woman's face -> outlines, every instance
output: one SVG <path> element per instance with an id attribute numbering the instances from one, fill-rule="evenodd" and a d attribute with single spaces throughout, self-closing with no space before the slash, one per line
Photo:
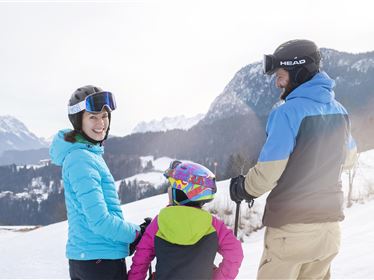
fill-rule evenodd
<path id="1" fill-rule="evenodd" d="M 104 109 L 99 113 L 90 113 L 86 111 L 84 111 L 82 121 L 82 129 L 85 134 L 91 138 L 97 141 L 101 141 L 105 138 L 107 130 L 108 130 L 109 122 L 108 112 Z"/>

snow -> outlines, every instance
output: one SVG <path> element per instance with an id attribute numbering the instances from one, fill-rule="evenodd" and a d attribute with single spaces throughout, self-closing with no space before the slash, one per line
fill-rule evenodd
<path id="1" fill-rule="evenodd" d="M 28 169 L 32 168 L 37 169 L 45 167 L 45 166 L 51 162 L 51 160 L 49 159 L 41 159 L 43 160 L 39 160 L 39 164 L 27 164 L 26 167 Z M 23 167 L 22 165 L 21 167 Z"/>
<path id="2" fill-rule="evenodd" d="M 162 157 L 155 159 L 154 160 L 154 156 L 150 155 L 148 156 L 146 156 L 140 157 L 141 163 L 143 168 L 146 167 L 147 163 L 150 161 L 151 161 L 155 171 L 159 171 L 162 172 L 166 170 L 169 166 L 171 161 L 175 160 L 168 157 Z"/>
<path id="3" fill-rule="evenodd" d="M 59 278 L 68 278 L 68 263 L 64 256 L 66 238 L 67 234 L 67 222 L 62 222 L 21 234 L 15 234 L 13 238 L 7 237 L 4 241 L 0 235 L 0 247 L 2 250 L 0 268 L 1 274 L 0 278 L 16 278 L 27 279 L 40 278 L 44 279 Z"/>
<path id="4" fill-rule="evenodd" d="M 15 118 L 9 115 L 4 115 L 6 116 L 0 116 L 0 132 L 2 132 L 13 133 L 17 135 L 22 132 L 24 131 L 28 131 L 25 125 L 21 122 Z"/>
<path id="5" fill-rule="evenodd" d="M 50 186 L 46 186 L 42 181 L 42 177 L 35 177 L 37 178 L 33 178 L 31 184 L 31 188 L 30 193 L 33 193 L 37 195 L 37 201 L 39 204 L 44 200 L 48 199 Z"/>
<path id="6" fill-rule="evenodd" d="M 37 178 L 33 178 L 27 187 L 23 189 L 26 191 L 22 192 L 14 193 L 10 191 L 6 191 L 0 192 L 0 198 L 1 198 L 8 195 L 17 200 L 27 199 L 31 197 L 36 197 L 36 201 L 40 204 L 42 201 L 47 200 L 53 183 L 51 181 L 48 186 L 42 181 L 42 177 L 35 177 Z M 21 166 L 17 166 L 18 170 L 24 168 Z M 31 167 L 27 167 L 28 170 Z"/>
<path id="7" fill-rule="evenodd" d="M 44 147 L 46 147 L 46 143 L 31 132 L 27 128 L 23 123 L 14 117 L 8 115 L 4 116 L 0 116 L 0 138 L 1 142 L 0 149 L 0 153 L 9 150 L 23 150 L 38 149 Z"/>
<path id="8" fill-rule="evenodd" d="M 141 163 L 144 169 L 148 161 L 151 161 L 153 166 L 153 171 L 144 173 L 140 173 L 123 179 L 115 182 L 117 190 L 118 191 L 120 184 L 124 179 L 127 183 L 132 182 L 136 180 L 139 183 L 143 183 L 147 184 L 148 183 L 152 185 L 156 188 L 162 186 L 167 181 L 163 174 L 165 170 L 169 167 L 170 163 L 174 160 L 168 157 L 161 157 L 156 159 L 152 156 L 148 156 L 140 157 Z"/>
<path id="9" fill-rule="evenodd" d="M 135 179 L 138 183 L 140 182 L 149 183 L 156 187 L 160 186 L 168 181 L 166 179 L 161 172 L 149 172 L 147 173 L 143 173 L 132 176 L 125 179 L 126 181 L 126 183 L 135 181 Z"/>
<path id="10" fill-rule="evenodd" d="M 117 180 L 119 181 L 115 181 L 115 187 L 117 192 L 119 192 L 119 188 L 121 184 L 122 180 Z"/>
<path id="11" fill-rule="evenodd" d="M 340 58 L 337 63 L 338 66 L 345 66 L 349 65 L 349 60 L 341 58 Z"/>
<path id="12" fill-rule="evenodd" d="M 336 278 L 374 278 L 373 256 L 374 242 L 373 236 L 374 230 L 374 223 L 372 218 L 371 220 L 371 213 L 374 213 L 374 202 L 373 200 L 365 204 L 354 204 L 354 206 L 346 212 L 346 218 L 342 223 L 342 233 L 341 250 L 334 262 L 333 269 L 333 276 Z"/>
<path id="13" fill-rule="evenodd" d="M 5 143 L 6 144 L 11 148 L 14 148 L 15 147 L 14 143 L 9 140 L 6 140 Z M 0 129 L 2 129 L 1 127 Z M 4 131 L 3 129 L 2 131 Z"/>
<path id="14" fill-rule="evenodd" d="M 0 238 L 4 243 L 7 240 L 16 238 L 17 236 L 25 234 L 23 233 L 25 232 L 11 230 L 5 229 L 0 229 Z M 0 275 L 0 279 L 3 279 L 2 276 Z M 1 264 L 0 267 L 1 269 Z"/>
<path id="15" fill-rule="evenodd" d="M 258 73 L 262 74 L 263 67 L 262 62 L 260 62 L 253 64 L 254 65 L 250 68 L 249 75 L 259 74 Z"/>
<path id="16" fill-rule="evenodd" d="M 170 164 L 174 159 L 167 157 L 162 157 L 155 159 L 152 155 L 148 156 L 140 157 L 142 167 L 145 167 L 150 160 L 154 168 L 152 172 L 141 173 L 116 181 L 115 183 L 117 191 L 119 190 L 119 186 L 124 179 L 127 183 L 135 181 L 138 183 L 151 184 L 156 188 L 160 187 L 167 182 L 166 178 L 163 176 L 163 172 L 168 168 Z"/>
<path id="17" fill-rule="evenodd" d="M 187 130 L 199 122 L 204 116 L 204 114 L 198 114 L 198 115 L 190 117 L 186 117 L 183 115 L 178 116 L 174 117 L 166 117 L 159 121 L 158 120 L 154 120 L 149 122 L 141 122 L 138 124 L 136 126 L 132 131 L 132 133 L 139 133 L 151 131 L 155 132 L 156 131 L 165 131 L 173 129 L 180 129 Z"/>
<path id="18" fill-rule="evenodd" d="M 239 98 L 234 90 L 230 88 L 225 89 L 225 91 L 216 98 L 211 105 L 205 118 L 209 120 L 214 120 L 222 118 L 222 116 L 229 117 L 229 116 L 240 115 L 251 114 L 255 115 L 254 111 L 241 99 L 243 98 Z"/>
<path id="19" fill-rule="evenodd" d="M 166 157 L 161 157 L 154 160 L 153 165 L 155 170 L 163 172 L 170 166 L 170 163 L 175 159 L 173 159 Z"/>
<path id="20" fill-rule="evenodd" d="M 144 157 L 140 157 L 142 167 L 145 168 L 148 162 L 151 161 L 153 162 L 154 157 L 152 156 L 142 156 Z"/>
<path id="21" fill-rule="evenodd" d="M 374 200 L 369 199 L 374 190 L 374 150 L 361 153 L 354 183 L 354 199 L 364 195 L 366 199 L 361 199 L 359 203 L 354 203 L 352 207 L 345 209 L 345 219 L 341 224 L 342 232 L 341 249 L 338 256 L 334 260 L 332 264 L 332 279 L 346 279 L 359 278 L 372 279 L 374 275 L 373 257 L 374 245 L 374 219 L 370 218 L 374 210 Z M 67 235 L 67 222 L 65 221 L 26 232 L 2 232 L 0 227 L 0 247 L 2 251 L 0 258 L 0 278 L 43 279 L 59 278 L 68 279 L 68 263 L 65 257 L 65 246 Z M 264 232 L 263 228 L 253 232 L 249 236 L 245 235 L 249 225 L 246 223 L 238 237 L 244 240 L 243 247 L 245 258 L 243 262 L 237 279 L 255 279 L 258 264 L 261 257 Z M 166 206 L 168 200 L 166 193 L 122 206 L 125 218 L 132 222 L 141 223 L 144 217 L 154 217 L 162 207 Z M 218 192 L 214 201 L 207 205 L 205 209 L 231 209 L 231 213 L 224 211 L 227 215 L 223 217 L 229 224 L 233 225 L 234 204 L 228 199 L 228 192 L 229 180 L 218 182 Z M 254 206 L 251 210 L 251 224 L 259 226 L 266 196 L 256 199 Z M 242 218 L 248 217 L 248 207 L 242 202 L 241 209 Z M 348 181 L 347 174 L 343 174 L 342 178 L 345 192 L 348 187 Z M 128 258 L 127 263 L 129 268 L 132 259 Z M 217 257 L 216 262 L 221 258 Z"/>
<path id="22" fill-rule="evenodd" d="M 19 199 L 25 198 L 29 198 L 30 196 L 31 195 L 27 192 L 23 192 L 21 193 L 17 193 L 16 192 L 15 197 Z"/>
<path id="23" fill-rule="evenodd" d="M 366 73 L 370 68 L 374 68 L 374 59 L 370 58 L 368 59 L 362 59 L 354 63 L 351 67 L 351 69 L 353 69 L 359 72 Z"/>
<path id="24" fill-rule="evenodd" d="M 3 242 L 6 238 L 13 238 L 17 235 L 20 235 L 27 231 L 29 231 L 38 228 L 37 226 L 0 226 L 0 238 Z"/>
<path id="25" fill-rule="evenodd" d="M 373 170 L 374 164 L 374 150 L 371 150 L 360 154 L 356 168 L 356 174 L 354 178 L 354 183 L 352 191 L 353 200 L 362 202 L 373 197 L 374 195 L 374 174 Z M 348 194 L 348 180 L 349 176 L 347 172 L 342 173 L 343 186 L 344 192 Z"/>
<path id="26" fill-rule="evenodd" d="M 4 192 L 0 192 L 0 198 L 4 197 L 9 195 L 9 196 L 13 195 L 13 192 L 9 191 L 2 191 Z"/>

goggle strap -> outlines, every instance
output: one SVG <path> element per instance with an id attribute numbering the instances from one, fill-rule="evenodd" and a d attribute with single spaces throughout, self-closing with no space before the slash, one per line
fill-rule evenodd
<path id="1" fill-rule="evenodd" d="M 86 109 L 86 100 L 84 100 L 74 105 L 70 106 L 68 106 L 68 114 L 70 115 L 78 113 Z"/>
<path id="2" fill-rule="evenodd" d="M 302 66 L 304 67 L 315 63 L 315 60 L 310 56 L 305 56 L 297 58 L 283 59 L 278 59 L 273 55 L 264 55 L 263 64 L 263 73 L 268 74 L 273 73 L 274 69 L 280 68 L 291 69 L 298 66 Z"/>

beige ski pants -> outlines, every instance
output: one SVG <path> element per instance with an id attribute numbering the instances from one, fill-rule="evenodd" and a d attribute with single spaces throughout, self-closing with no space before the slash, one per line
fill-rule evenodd
<path id="1" fill-rule="evenodd" d="M 338 252 L 340 245 L 340 227 L 338 222 L 330 223 L 306 224 L 290 224 L 277 228 L 268 227 L 265 232 L 264 249 L 263 255 L 258 269 L 257 279 L 330 279 L 330 266 L 331 262 Z"/>

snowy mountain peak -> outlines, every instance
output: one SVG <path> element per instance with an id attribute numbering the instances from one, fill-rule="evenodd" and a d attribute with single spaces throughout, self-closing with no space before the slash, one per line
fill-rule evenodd
<path id="1" fill-rule="evenodd" d="M 0 133 L 4 132 L 7 133 L 13 133 L 15 134 L 23 132 L 28 132 L 28 130 L 26 126 L 16 118 L 9 115 L 4 115 L 6 116 L 0 116 Z"/>
<path id="2" fill-rule="evenodd" d="M 28 130 L 27 126 L 13 116 L 6 115 L 4 116 L 0 116 L 0 154 L 5 151 L 10 150 L 22 150 L 37 149 L 42 148 L 48 146 L 44 141 Z"/>
<path id="3" fill-rule="evenodd" d="M 149 122 L 142 122 L 136 125 L 132 132 L 133 133 L 146 132 L 165 131 L 175 129 L 181 129 L 186 130 L 190 128 L 199 122 L 204 116 L 204 114 L 199 114 L 192 117 L 185 117 L 184 115 L 180 115 L 175 117 L 165 117 L 161 120 L 153 120 Z"/>
<path id="4" fill-rule="evenodd" d="M 356 71 L 365 73 L 369 71 L 369 69 L 374 69 L 374 59 L 372 58 L 368 58 L 370 59 L 361 59 L 354 63 L 351 67 L 351 69 L 355 69 Z"/>
<path id="5" fill-rule="evenodd" d="M 210 122 L 219 119 L 227 118 L 236 115 L 259 114 L 263 114 L 268 110 L 264 109 L 269 105 L 262 101 L 268 99 L 272 99 L 268 102 L 275 103 L 274 98 L 264 98 L 272 94 L 269 84 L 270 84 L 270 77 L 262 74 L 262 62 L 256 62 L 246 66 L 239 70 L 223 91 L 214 101 L 210 107 L 208 112 L 204 120 L 206 122 Z"/>
<path id="6" fill-rule="evenodd" d="M 255 62 L 240 69 L 224 89 L 222 93 L 215 99 L 202 122 L 210 123 L 216 120 L 229 118 L 235 115 L 245 115 L 252 112 L 259 116 L 266 116 L 270 111 L 275 103 L 279 101 L 279 91 L 276 87 L 272 76 L 264 75 L 262 71 L 262 62 Z M 322 70 L 327 72 L 337 83 L 339 98 L 343 99 L 347 102 L 353 96 L 361 94 L 364 95 L 369 95 L 371 91 L 358 90 L 356 85 L 360 85 L 364 88 L 372 88 L 371 81 L 372 74 L 374 70 L 374 52 L 360 53 L 356 54 L 338 51 L 333 49 L 321 48 L 322 60 Z M 353 94 L 356 90 L 360 93 Z"/>

